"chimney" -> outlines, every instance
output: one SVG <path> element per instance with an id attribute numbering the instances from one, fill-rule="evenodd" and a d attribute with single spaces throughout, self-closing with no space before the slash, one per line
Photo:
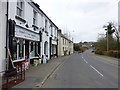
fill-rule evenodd
<path id="1" fill-rule="evenodd" d="M 59 28 L 58 33 L 62 34 L 61 28 L 60 30 Z"/>

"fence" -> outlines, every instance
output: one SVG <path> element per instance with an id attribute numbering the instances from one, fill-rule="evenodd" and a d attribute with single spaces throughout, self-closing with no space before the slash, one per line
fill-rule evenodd
<path id="1" fill-rule="evenodd" d="M 12 69 L 5 71 L 2 77 L 2 86 L 3 90 L 5 88 L 10 88 L 24 81 L 25 79 L 25 64 L 23 63 L 18 64 L 14 65 L 17 67 L 14 69 Z"/>

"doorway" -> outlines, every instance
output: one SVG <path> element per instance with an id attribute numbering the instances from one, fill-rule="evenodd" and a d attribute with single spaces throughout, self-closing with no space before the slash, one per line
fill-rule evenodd
<path id="1" fill-rule="evenodd" d="M 28 59 L 29 57 L 29 41 L 27 40 L 25 40 L 25 57 L 26 55 Z"/>

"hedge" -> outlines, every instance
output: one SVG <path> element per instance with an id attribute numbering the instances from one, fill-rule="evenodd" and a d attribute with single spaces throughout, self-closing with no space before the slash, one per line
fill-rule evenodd
<path id="1" fill-rule="evenodd" d="M 96 50 L 95 53 L 96 54 L 109 56 L 113 57 L 120 58 L 120 51 L 109 50 L 109 51 Z"/>

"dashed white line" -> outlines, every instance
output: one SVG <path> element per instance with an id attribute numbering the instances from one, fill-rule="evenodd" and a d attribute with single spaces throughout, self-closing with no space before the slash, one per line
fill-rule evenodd
<path id="1" fill-rule="evenodd" d="M 83 60 L 87 63 L 88 63 L 85 59 Z"/>
<path id="2" fill-rule="evenodd" d="M 84 58 L 85 57 L 82 57 L 85 62 L 88 63 Z"/>
<path id="3" fill-rule="evenodd" d="M 99 74 L 103 77 L 104 77 L 103 74 L 102 74 L 95 68 L 91 65 L 89 66 L 92 68 Z"/>
<path id="4" fill-rule="evenodd" d="M 93 69 L 99 74 L 103 77 L 104 77 L 103 74 L 102 74 L 95 68 L 91 65 L 89 66 Z M 83 60 L 88 64 L 88 63 L 84 58 L 82 55 Z"/>

